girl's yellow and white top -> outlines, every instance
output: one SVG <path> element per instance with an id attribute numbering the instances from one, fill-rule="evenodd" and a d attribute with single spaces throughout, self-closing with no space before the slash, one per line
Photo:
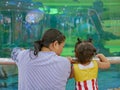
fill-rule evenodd
<path id="1" fill-rule="evenodd" d="M 81 64 L 73 64 L 74 72 L 74 76 L 76 83 L 76 89 L 74 90 L 98 90 L 97 80 L 98 68 L 98 67 L 97 63 L 94 59 L 90 64 L 85 66 Z"/>

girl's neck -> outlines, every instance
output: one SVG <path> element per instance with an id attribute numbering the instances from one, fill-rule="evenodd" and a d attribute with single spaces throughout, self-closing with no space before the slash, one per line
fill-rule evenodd
<path id="1" fill-rule="evenodd" d="M 82 65 L 86 66 L 90 64 L 90 62 L 89 62 L 82 64 Z M 81 64 L 81 63 L 80 62 L 80 64 Z"/>

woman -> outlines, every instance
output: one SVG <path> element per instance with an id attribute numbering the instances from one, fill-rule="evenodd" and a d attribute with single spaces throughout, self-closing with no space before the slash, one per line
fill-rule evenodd
<path id="1" fill-rule="evenodd" d="M 20 48 L 14 48 L 12 52 L 12 58 L 16 63 L 18 67 L 18 87 L 19 90 L 65 90 L 65 88 L 67 80 L 69 77 L 71 69 L 71 65 L 69 60 L 67 58 L 60 56 L 61 53 L 63 49 L 65 42 L 65 36 L 59 31 L 55 29 L 48 29 L 44 34 L 41 40 L 37 41 L 35 41 L 34 46 L 34 50 L 23 50 Z"/>

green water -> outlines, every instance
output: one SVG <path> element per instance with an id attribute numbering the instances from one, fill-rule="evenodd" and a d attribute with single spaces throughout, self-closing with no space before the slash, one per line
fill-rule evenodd
<path id="1" fill-rule="evenodd" d="M 98 84 L 99 90 L 107 90 L 111 88 L 119 88 L 120 86 L 120 82 L 119 84 L 120 78 L 120 64 L 115 64 L 117 65 L 113 64 L 115 65 L 111 65 L 111 68 L 107 70 L 99 70 L 98 79 Z M 17 90 L 18 86 L 18 76 L 16 75 L 10 75 L 12 76 L 8 76 L 8 77 L 4 79 L 0 79 L 0 84 L 4 84 L 6 86 L 2 86 L 1 85 L 0 90 Z M 66 90 L 74 90 L 75 86 L 75 82 L 74 79 L 69 79 L 66 87 Z"/>

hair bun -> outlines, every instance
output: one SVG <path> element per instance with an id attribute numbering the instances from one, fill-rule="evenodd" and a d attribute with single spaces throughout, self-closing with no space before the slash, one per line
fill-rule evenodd
<path id="1" fill-rule="evenodd" d="M 92 44 L 92 38 L 88 38 L 88 42 L 91 42 Z"/>
<path id="2" fill-rule="evenodd" d="M 78 43 L 81 43 L 82 42 L 80 38 L 77 38 Z"/>

